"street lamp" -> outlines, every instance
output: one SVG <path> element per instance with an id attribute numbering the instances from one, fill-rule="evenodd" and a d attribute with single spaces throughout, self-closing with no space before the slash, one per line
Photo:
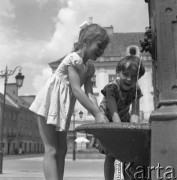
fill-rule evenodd
<path id="1" fill-rule="evenodd" d="M 79 116 L 82 120 L 83 114 L 82 109 L 81 111 L 80 109 Z"/>
<path id="2" fill-rule="evenodd" d="M 2 174 L 3 158 L 3 128 L 5 116 L 5 111 L 6 95 L 6 87 L 8 79 L 8 77 L 14 74 L 17 69 L 19 69 L 19 71 L 18 75 L 15 76 L 16 80 L 17 87 L 20 88 L 22 86 L 24 77 L 21 73 L 21 69 L 23 69 L 19 66 L 18 66 L 13 70 L 9 70 L 7 66 L 6 65 L 6 69 L 1 71 L 0 72 L 0 76 L 1 78 L 5 78 L 4 85 L 4 93 L 3 104 L 2 119 L 0 119 L 0 174 Z"/>

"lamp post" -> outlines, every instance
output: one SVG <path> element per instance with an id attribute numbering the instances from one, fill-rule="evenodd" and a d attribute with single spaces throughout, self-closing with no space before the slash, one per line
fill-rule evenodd
<path id="1" fill-rule="evenodd" d="M 8 77 L 14 74 L 17 69 L 19 69 L 19 73 L 15 76 L 16 80 L 17 87 L 20 88 L 22 86 L 24 77 L 21 72 L 22 67 L 18 66 L 13 70 L 9 70 L 7 66 L 6 65 L 6 69 L 1 71 L 0 72 L 0 77 L 5 79 L 4 84 L 4 92 L 3 105 L 2 118 L 0 120 L 0 174 L 2 174 L 3 158 L 3 128 L 5 116 L 5 111 L 6 95 L 6 87 L 8 79 Z"/>
<path id="2" fill-rule="evenodd" d="M 81 111 L 83 110 L 80 110 L 79 115 L 80 119 L 84 118 L 83 117 L 83 114 L 85 114 Z M 86 134 L 86 140 L 87 138 L 87 132 Z"/>
<path id="3" fill-rule="evenodd" d="M 75 126 L 75 112 L 73 112 L 73 160 L 77 159 L 76 158 L 76 143 L 75 141 L 76 137 Z"/>

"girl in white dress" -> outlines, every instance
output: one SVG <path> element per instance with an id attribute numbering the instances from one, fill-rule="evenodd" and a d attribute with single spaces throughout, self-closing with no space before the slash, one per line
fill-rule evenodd
<path id="1" fill-rule="evenodd" d="M 105 29 L 96 24 L 90 24 L 83 28 L 80 32 L 78 42 L 74 44 L 74 51 L 66 56 L 62 61 L 58 67 L 56 71 L 49 79 L 46 83 L 43 88 L 36 97 L 36 98 L 30 107 L 30 110 L 38 114 L 38 122 L 40 134 L 44 144 L 45 150 L 43 166 L 45 178 L 48 180 L 63 180 L 64 169 L 66 152 L 67 152 L 67 146 L 66 142 L 67 132 L 70 126 L 70 122 L 76 99 L 95 117 L 95 121 L 103 122 L 107 121 L 106 117 L 100 112 L 97 104 L 96 99 L 93 94 L 92 87 L 91 78 L 94 73 L 94 67 L 89 60 L 90 59 L 94 61 L 102 55 L 109 42 L 109 37 Z M 85 93 L 81 88 L 82 85 L 84 85 Z"/>

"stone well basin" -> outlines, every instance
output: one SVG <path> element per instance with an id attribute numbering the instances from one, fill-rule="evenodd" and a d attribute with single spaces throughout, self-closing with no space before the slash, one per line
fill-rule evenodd
<path id="1" fill-rule="evenodd" d="M 135 162 L 139 164 L 139 165 L 143 165 L 148 166 L 150 163 L 150 124 L 148 123 L 139 123 L 139 124 L 120 122 L 122 123 L 98 123 L 84 124 L 76 128 L 76 131 L 83 133 L 86 133 L 94 135 L 101 143 L 104 147 L 105 147 L 113 154 L 115 158 L 123 162 Z"/>

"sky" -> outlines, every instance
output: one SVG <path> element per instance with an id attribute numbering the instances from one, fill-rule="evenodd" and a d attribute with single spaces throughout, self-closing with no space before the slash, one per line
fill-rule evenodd
<path id="1" fill-rule="evenodd" d="M 107 27 L 112 25 L 114 29 L 114 32 L 145 32 L 145 27 L 149 26 L 148 19 L 148 4 L 143 0 L 1 0 L 0 3 L 0 71 L 4 71 L 7 65 L 9 70 L 13 70 L 18 66 L 22 67 L 22 73 L 25 77 L 23 85 L 19 90 L 19 95 L 36 95 L 50 76 L 52 72 L 48 64 L 59 59 L 71 51 L 74 43 L 77 41 L 79 30 L 79 26 L 90 17 L 92 17 L 92 21 L 102 26 Z M 18 68 L 13 75 L 8 78 L 8 83 L 15 83 L 15 77 L 18 73 Z M 4 86 L 4 79 L 0 77 L 0 92 L 3 92 Z"/>

